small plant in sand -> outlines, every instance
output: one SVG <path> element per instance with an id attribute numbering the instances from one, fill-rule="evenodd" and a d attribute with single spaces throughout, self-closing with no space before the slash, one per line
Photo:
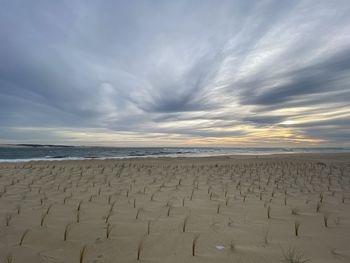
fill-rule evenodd
<path id="1" fill-rule="evenodd" d="M 282 249 L 283 256 L 283 260 L 286 262 L 291 263 L 305 263 L 310 261 L 310 259 L 305 258 L 304 255 L 300 254 L 297 254 L 296 250 L 295 252 L 295 248 L 287 248 L 289 249 L 285 250 Z"/>
<path id="2" fill-rule="evenodd" d="M 265 200 L 264 203 L 264 208 L 267 208 L 269 202 Z"/>
<path id="3" fill-rule="evenodd" d="M 17 214 L 20 215 L 21 211 L 21 206 L 19 203 L 16 207 Z"/>
<path id="4" fill-rule="evenodd" d="M 141 257 L 141 253 L 144 245 L 145 239 L 145 237 L 143 237 L 140 241 L 137 248 L 137 261 L 139 261 Z"/>
<path id="5" fill-rule="evenodd" d="M 299 220 L 298 222 L 297 219 L 294 223 L 295 236 L 299 236 L 299 232 L 300 224 L 301 224 Z"/>
<path id="6" fill-rule="evenodd" d="M 79 263 L 83 263 L 86 256 L 87 250 L 86 244 L 80 251 L 79 258 Z"/>
<path id="7" fill-rule="evenodd" d="M 143 210 L 143 208 L 139 208 L 137 211 L 135 218 L 136 219 L 138 219 Z"/>
<path id="8" fill-rule="evenodd" d="M 269 205 L 267 208 L 267 216 L 269 220 L 271 217 L 271 208 Z"/>
<path id="9" fill-rule="evenodd" d="M 45 219 L 47 215 L 47 213 L 43 213 L 45 214 L 42 214 L 40 222 L 40 225 L 41 227 L 44 226 Z"/>
<path id="10" fill-rule="evenodd" d="M 227 198 L 228 192 L 228 190 L 225 190 L 224 193 L 224 197 Z"/>
<path id="11" fill-rule="evenodd" d="M 47 197 L 44 197 L 40 199 L 40 205 L 42 206 L 47 199 Z"/>
<path id="12" fill-rule="evenodd" d="M 69 199 L 69 196 L 65 196 L 63 200 L 63 204 L 66 204 L 68 199 Z"/>
<path id="13" fill-rule="evenodd" d="M 230 217 L 229 217 L 227 225 L 230 227 L 233 227 L 234 226 L 234 222 L 232 218 Z"/>
<path id="14" fill-rule="evenodd" d="M 109 222 L 106 227 L 106 238 L 109 239 L 111 233 L 113 228 L 111 224 Z"/>
<path id="15" fill-rule="evenodd" d="M 316 206 L 316 212 L 318 213 L 319 212 L 321 207 L 321 203 L 319 201 Z"/>
<path id="16" fill-rule="evenodd" d="M 115 200 L 110 206 L 109 212 L 110 211 L 112 213 L 114 209 L 116 202 Z"/>
<path id="17" fill-rule="evenodd" d="M 4 259 L 4 262 L 7 263 L 12 263 L 13 261 L 13 255 L 10 253 L 6 255 Z"/>
<path id="18" fill-rule="evenodd" d="M 192 243 L 192 256 L 195 256 L 196 246 L 200 235 L 198 234 L 194 236 Z"/>
<path id="19" fill-rule="evenodd" d="M 53 204 L 50 204 L 47 209 L 46 212 L 47 216 L 48 215 L 52 208 Z"/>
<path id="20" fill-rule="evenodd" d="M 147 235 L 150 235 L 151 229 L 151 222 L 153 221 L 149 220 L 147 223 Z"/>
<path id="21" fill-rule="evenodd" d="M 77 211 L 80 211 L 81 209 L 81 205 L 82 207 L 83 200 L 80 200 L 77 207 Z"/>
<path id="22" fill-rule="evenodd" d="M 263 239 L 264 245 L 267 245 L 269 242 L 268 238 L 270 230 L 269 228 L 266 228 L 263 233 Z"/>
<path id="23" fill-rule="evenodd" d="M 324 195 L 322 191 L 319 196 L 320 200 L 320 203 L 324 203 L 323 202 Z"/>
<path id="24" fill-rule="evenodd" d="M 334 218 L 334 223 L 337 225 L 339 225 L 341 221 L 342 218 L 338 216 Z"/>
<path id="25" fill-rule="evenodd" d="M 342 257 L 346 256 L 335 248 L 333 248 L 330 250 L 333 255 L 336 256 L 340 256 Z"/>
<path id="26" fill-rule="evenodd" d="M 63 237 L 64 241 L 67 241 L 68 235 L 71 229 L 72 223 L 68 223 L 65 228 L 64 233 L 64 239 Z"/>
<path id="27" fill-rule="evenodd" d="M 10 226 L 10 223 L 12 219 L 12 215 L 10 214 L 6 214 L 5 219 L 5 224 L 6 226 Z"/>
<path id="28" fill-rule="evenodd" d="M 19 246 L 22 246 L 23 243 L 25 238 L 27 235 L 29 231 L 29 229 L 26 229 L 22 234 L 20 239 Z"/>
<path id="29" fill-rule="evenodd" d="M 172 206 L 169 206 L 167 212 L 167 217 L 169 217 L 171 212 Z"/>
<path id="30" fill-rule="evenodd" d="M 108 222 L 112 214 L 112 212 L 113 211 L 109 210 L 107 215 L 105 217 L 105 223 L 109 223 Z"/>
<path id="31" fill-rule="evenodd" d="M 80 215 L 80 211 L 76 211 L 76 223 L 79 223 L 80 221 L 80 217 L 81 219 Z"/>
<path id="32" fill-rule="evenodd" d="M 294 215 L 299 215 L 299 209 L 295 207 L 294 207 L 292 208 L 291 209 L 291 214 Z"/>
<path id="33" fill-rule="evenodd" d="M 323 215 L 324 225 L 327 229 L 328 225 L 329 213 L 324 213 Z"/>
<path id="34" fill-rule="evenodd" d="M 208 190 L 207 193 L 210 194 L 212 186 L 208 186 Z"/>
<path id="35" fill-rule="evenodd" d="M 157 192 L 155 192 L 151 195 L 151 199 L 149 200 L 154 201 L 155 195 Z"/>
<path id="36" fill-rule="evenodd" d="M 183 222 L 182 232 L 186 232 L 188 222 L 189 218 L 189 216 L 186 216 Z"/>
<path id="37" fill-rule="evenodd" d="M 213 194 L 213 192 L 211 192 L 209 198 L 211 200 L 212 200 Z"/>
<path id="38" fill-rule="evenodd" d="M 227 197 L 225 201 L 225 206 L 227 207 L 229 203 L 229 197 Z"/>

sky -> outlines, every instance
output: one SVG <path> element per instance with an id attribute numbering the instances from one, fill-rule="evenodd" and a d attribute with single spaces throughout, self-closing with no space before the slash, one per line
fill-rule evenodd
<path id="1" fill-rule="evenodd" d="M 50 1 L 0 0 L 0 143 L 26 143 L 121 146 L 223 146 L 256 147 L 309 147 L 350 146 L 350 0 L 271 1 L 233 0 L 152 1 L 82 0 Z"/>

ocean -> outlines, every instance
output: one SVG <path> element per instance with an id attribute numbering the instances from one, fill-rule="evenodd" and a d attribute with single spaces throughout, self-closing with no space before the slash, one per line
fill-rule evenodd
<path id="1" fill-rule="evenodd" d="M 341 153 L 350 152 L 350 148 L 252 148 L 200 147 L 142 147 L 138 148 L 116 147 L 94 147 L 58 146 L 48 145 L 44 146 L 40 145 L 18 145 L 8 147 L 4 146 L 0 147 L 0 162 L 20 162 L 40 160 L 72 160 L 95 159 L 114 159 L 145 157 L 200 157 L 209 156 L 232 155 L 258 155 L 275 154 L 298 153 Z"/>

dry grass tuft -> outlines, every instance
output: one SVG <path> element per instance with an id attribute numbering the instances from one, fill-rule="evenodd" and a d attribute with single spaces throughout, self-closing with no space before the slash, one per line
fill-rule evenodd
<path id="1" fill-rule="evenodd" d="M 19 203 L 16 207 L 17 214 L 20 215 L 21 211 L 21 206 Z"/>
<path id="2" fill-rule="evenodd" d="M 23 243 L 25 238 L 27 235 L 29 231 L 29 229 L 26 229 L 22 234 L 20 239 L 19 246 L 22 246 Z"/>
<path id="3" fill-rule="evenodd" d="M 80 200 L 77 207 L 77 211 L 80 211 L 81 209 L 81 205 L 82 207 L 83 200 Z"/>
<path id="4" fill-rule="evenodd" d="M 106 238 L 109 239 L 111 233 L 113 228 L 111 224 L 109 223 L 108 222 L 106 229 Z"/>
<path id="5" fill-rule="evenodd" d="M 338 216 L 334 218 L 334 222 L 337 226 L 338 225 L 341 223 L 342 218 Z"/>
<path id="6" fill-rule="evenodd" d="M 268 238 L 269 233 L 270 229 L 268 228 L 264 231 L 263 235 L 264 233 L 263 237 L 264 245 L 267 245 L 269 243 Z"/>
<path id="7" fill-rule="evenodd" d="M 320 210 L 321 206 L 321 202 L 318 202 L 316 206 L 316 212 L 318 213 Z"/>
<path id="8" fill-rule="evenodd" d="M 13 255 L 10 253 L 6 255 L 4 259 L 4 262 L 7 263 L 12 263 L 13 261 Z"/>
<path id="9" fill-rule="evenodd" d="M 192 190 L 190 197 L 191 202 L 193 199 L 195 189 L 192 189 Z"/>
<path id="10" fill-rule="evenodd" d="M 299 236 L 299 232 L 300 224 L 301 224 L 299 220 L 298 222 L 297 219 L 294 224 L 295 236 Z"/>
<path id="11" fill-rule="evenodd" d="M 105 216 L 105 223 L 109 223 L 108 222 L 112 214 L 112 210 L 111 209 L 107 212 L 109 213 Z"/>
<path id="12" fill-rule="evenodd" d="M 236 250 L 236 245 L 235 241 L 231 240 L 230 242 L 230 246 L 229 247 L 231 252 L 235 252 Z"/>
<path id="13" fill-rule="evenodd" d="M 87 250 L 87 246 L 85 245 L 80 251 L 79 259 L 79 263 L 83 263 L 84 262 L 84 258 L 86 257 Z"/>
<path id="14" fill-rule="evenodd" d="M 76 223 L 79 223 L 80 221 L 80 211 L 76 211 Z"/>
<path id="15" fill-rule="evenodd" d="M 327 229 L 328 225 L 329 213 L 324 213 L 323 215 L 324 225 Z"/>
<path id="16" fill-rule="evenodd" d="M 153 221 L 149 220 L 147 224 L 147 235 L 150 235 L 151 229 L 151 222 Z"/>
<path id="17" fill-rule="evenodd" d="M 64 241 L 66 241 L 68 237 L 68 235 L 71 229 L 72 223 L 68 223 L 65 228 L 64 233 Z"/>
<path id="18" fill-rule="evenodd" d="M 294 215 L 299 215 L 299 209 L 295 207 L 293 208 L 291 208 L 291 214 Z"/>
<path id="19" fill-rule="evenodd" d="M 43 214 L 42 214 L 40 222 L 40 225 L 41 227 L 44 226 L 44 223 L 46 216 L 49 214 L 45 213 Z"/>
<path id="20" fill-rule="evenodd" d="M 197 243 L 200 235 L 198 234 L 194 236 L 192 244 L 192 256 L 195 256 L 195 252 Z"/>
<path id="21" fill-rule="evenodd" d="M 188 222 L 189 218 L 189 216 L 186 216 L 183 222 L 183 226 L 182 231 L 185 232 L 186 232 Z"/>
<path id="22" fill-rule="evenodd" d="M 167 215 L 167 217 L 169 217 L 171 212 L 172 206 L 168 206 Z"/>
<path id="23" fill-rule="evenodd" d="M 6 214 L 5 219 L 5 224 L 6 226 L 10 226 L 10 223 L 12 219 L 12 215 L 10 214 Z"/>
<path id="24" fill-rule="evenodd" d="M 140 241 L 137 248 L 137 261 L 139 261 L 141 257 L 141 252 L 142 252 L 145 240 L 145 235 Z"/>
<path id="25" fill-rule="evenodd" d="M 143 208 L 139 208 L 137 211 L 135 218 L 136 219 L 138 219 L 142 211 L 144 211 L 144 209 Z"/>
<path id="26" fill-rule="evenodd" d="M 282 249 L 283 256 L 283 260 L 286 262 L 291 263 L 304 263 L 310 261 L 311 259 L 303 257 L 305 256 L 301 254 L 297 254 L 295 248 L 287 248 L 289 249 L 285 250 Z"/>
<path id="27" fill-rule="evenodd" d="M 319 196 L 320 198 L 320 203 L 323 203 L 324 195 L 322 191 Z"/>
<path id="28" fill-rule="evenodd" d="M 48 215 L 52 208 L 53 204 L 50 204 L 47 209 L 46 212 L 47 216 Z"/>

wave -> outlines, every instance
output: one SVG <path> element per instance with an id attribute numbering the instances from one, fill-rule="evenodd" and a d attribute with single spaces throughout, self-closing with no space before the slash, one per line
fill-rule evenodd
<path id="1" fill-rule="evenodd" d="M 15 148 L 8 148 L 0 148 L 0 163 L 9 162 L 51 161 L 78 160 L 95 160 L 118 159 L 160 157 L 205 157 L 212 156 L 235 155 L 260 155 L 283 154 L 310 153 L 341 153 L 350 152 L 350 148 L 266 148 L 196 148 L 183 148 L 179 147 L 169 148 L 117 148 L 95 147 L 82 147 L 64 148 L 58 147 L 56 148 L 40 147 L 28 148 L 19 150 Z"/>

